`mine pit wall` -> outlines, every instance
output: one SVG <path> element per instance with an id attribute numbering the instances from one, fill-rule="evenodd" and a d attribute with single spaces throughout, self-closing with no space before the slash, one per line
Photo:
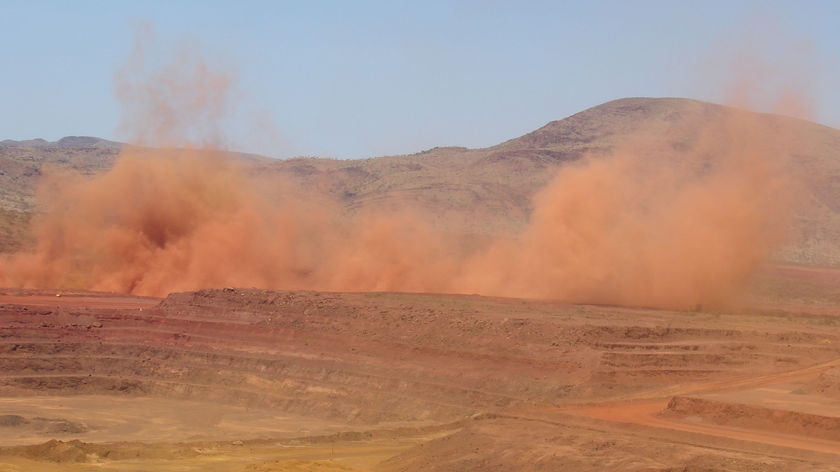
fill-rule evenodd
<path id="1" fill-rule="evenodd" d="M 384 421 L 447 420 L 472 414 L 474 410 L 450 401 L 450 397 L 461 398 L 466 394 L 447 389 L 353 371 L 345 366 L 303 359 L 266 358 L 214 352 L 192 352 L 180 349 L 120 344 L 97 344 L 95 351 L 85 344 L 15 343 L 17 355 L 9 357 L 10 345 L 2 345 L 0 393 L 11 395 L 35 392 L 39 394 L 103 394 L 156 396 L 209 401 L 255 407 L 267 407 L 298 414 L 352 422 L 377 423 Z M 482 399 L 479 392 L 465 392 L 477 404 L 487 404 L 498 400 L 493 396 Z"/>
<path id="2" fill-rule="evenodd" d="M 273 408 L 305 416 L 368 424 L 395 421 L 450 422 L 478 413 L 533 403 L 553 404 L 638 391 L 671 383 L 675 378 L 698 380 L 794 368 L 815 359 L 839 357 L 837 335 L 800 332 L 767 333 L 737 329 L 697 327 L 692 314 L 668 316 L 679 321 L 660 327 L 643 316 L 662 317 L 658 312 L 640 312 L 637 318 L 591 310 L 583 316 L 579 306 L 528 304 L 521 301 L 398 294 L 330 294 L 227 289 L 173 295 L 151 309 L 98 309 L 2 305 L 0 313 L 0 395 L 85 393 L 160 396 Z M 790 343 L 782 356 L 774 345 L 780 342 Z"/>
<path id="3" fill-rule="evenodd" d="M 274 408 L 293 413 L 352 422 L 375 423 L 386 421 L 448 421 L 465 417 L 485 408 L 506 406 L 517 400 L 495 392 L 461 387 L 445 378 L 422 375 L 427 366 L 378 366 L 371 352 L 341 356 L 360 349 L 339 347 L 337 352 L 311 353 L 324 341 L 317 333 L 287 328 L 268 328 L 247 323 L 171 318 L 166 310 L 92 312 L 4 307 L 8 319 L 15 317 L 16 321 L 6 324 L 0 332 L 0 392 L 6 395 L 45 394 L 86 394 L 145 395 L 207 400 L 234 404 Z"/>

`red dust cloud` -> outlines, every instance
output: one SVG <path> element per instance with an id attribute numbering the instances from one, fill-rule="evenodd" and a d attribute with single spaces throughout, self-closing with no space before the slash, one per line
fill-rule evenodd
<path id="1" fill-rule="evenodd" d="M 698 144 L 696 154 L 687 161 L 702 164 L 696 168 L 626 150 L 564 168 L 550 185 L 536 196 L 530 225 L 515 243 L 498 244 L 472 261 L 466 282 L 484 293 L 593 302 L 668 307 L 719 306 L 739 292 L 755 269 L 771 255 L 771 250 L 783 240 L 792 207 L 791 190 L 780 156 L 772 145 L 760 145 L 751 138 L 754 116 L 730 117 L 725 129 L 717 130 L 713 137 L 728 140 L 729 146 L 713 159 L 703 161 L 705 148 Z M 642 147 L 639 141 L 633 143 L 634 150 Z"/>
<path id="2" fill-rule="evenodd" d="M 37 244 L 33 251 L 4 258 L 0 283 L 24 287 L 75 288 L 161 296 L 171 292 L 229 286 L 340 291 L 389 291 L 442 292 L 559 299 L 577 302 L 625 304 L 682 308 L 718 305 L 730 300 L 782 239 L 793 204 L 779 145 L 763 133 L 755 115 L 734 112 L 712 128 L 701 128 L 693 138 L 690 160 L 678 161 L 652 152 L 659 136 L 641 137 L 618 146 L 613 156 L 591 157 L 562 169 L 552 183 L 536 195 L 529 226 L 515 238 L 501 238 L 473 250 L 406 211 L 399 214 L 373 212 L 350 219 L 330 204 L 287 199 L 279 203 L 261 195 L 242 169 L 220 152 L 207 149 L 222 143 L 219 121 L 230 107 L 233 79 L 184 51 L 172 63 L 148 73 L 141 46 L 128 66 L 117 75 L 117 89 L 129 117 L 123 124 L 134 130 L 138 143 L 160 147 L 126 147 L 111 171 L 91 178 L 57 176 L 46 182 L 40 194 L 45 212 L 34 225 Z"/>

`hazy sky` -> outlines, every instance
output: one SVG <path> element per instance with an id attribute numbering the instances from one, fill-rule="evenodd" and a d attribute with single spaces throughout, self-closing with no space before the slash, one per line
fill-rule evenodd
<path id="1" fill-rule="evenodd" d="M 802 116 L 840 128 L 840 5 L 839 1 L 637 0 L 613 1 L 362 1 L 238 1 L 0 0 L 2 63 L 0 67 L 0 140 L 42 137 L 51 141 L 66 135 L 90 135 L 119 140 L 130 139 L 118 128 L 121 111 L 114 92 L 114 74 L 129 61 L 139 24 L 153 28 L 156 40 L 147 50 L 165 62 L 177 45 L 184 45 L 235 77 L 235 102 L 223 125 L 227 147 L 279 157 L 302 155 L 347 158 L 409 153 L 447 144 L 474 147 L 491 146 L 605 101 L 628 96 L 678 96 L 728 102 L 738 66 L 749 63 L 747 88 L 771 102 L 767 96 L 792 87 L 807 105 Z"/>

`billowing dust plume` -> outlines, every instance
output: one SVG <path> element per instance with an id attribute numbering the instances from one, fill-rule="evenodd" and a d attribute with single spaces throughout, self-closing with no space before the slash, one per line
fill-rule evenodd
<path id="1" fill-rule="evenodd" d="M 770 257 L 772 251 L 783 239 L 792 207 L 791 188 L 781 155 L 771 139 L 763 142 L 754 140 L 762 128 L 756 117 L 734 113 L 721 128 L 701 132 L 693 153 L 676 162 L 654 152 L 644 153 L 646 138 L 640 137 L 606 157 L 592 157 L 563 168 L 553 182 L 536 196 L 529 227 L 515 242 L 498 244 L 471 259 L 463 283 L 478 292 L 504 295 L 562 299 L 602 303 L 673 307 L 720 306 L 736 295 L 756 268 Z"/>
<path id="2" fill-rule="evenodd" d="M 792 203 L 781 150 L 757 115 L 734 112 L 707 128 L 702 122 L 683 160 L 662 153 L 661 136 L 641 136 L 617 146 L 612 156 L 592 156 L 563 168 L 551 184 L 534 196 L 534 209 L 528 228 L 515 238 L 498 238 L 477 248 L 442 233 L 407 209 L 398 213 L 370 212 L 350 218 L 335 204 L 291 198 L 279 202 L 263 197 L 246 173 L 222 154 L 196 145 L 221 142 L 215 122 L 229 104 L 232 80 L 189 55 L 152 73 L 145 73 L 140 56 L 118 75 L 118 87 L 139 141 L 169 148 L 127 147 L 111 172 L 90 178 L 56 176 L 45 184 L 40 197 L 46 212 L 36 223 L 37 246 L 33 252 L 11 256 L 3 261 L 2 284 L 28 287 L 79 288 L 151 295 L 210 287 L 234 286 L 345 291 L 403 291 L 450 292 L 682 308 L 725 303 L 782 239 Z M 199 141 L 193 135 L 210 132 Z"/>

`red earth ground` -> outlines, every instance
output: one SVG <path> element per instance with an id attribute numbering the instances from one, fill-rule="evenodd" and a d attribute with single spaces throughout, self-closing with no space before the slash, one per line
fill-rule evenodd
<path id="1" fill-rule="evenodd" d="M 469 470 L 784 471 L 840 470 L 840 272 L 828 269 L 782 267 L 767 271 L 740 305 L 721 311 L 675 311 L 456 295 L 288 292 L 233 288 L 174 294 L 162 300 L 101 293 L 4 290 L 0 298 L 0 471 L 49 470 L 207 470 L 264 471 L 297 470 L 465 471 Z"/>

